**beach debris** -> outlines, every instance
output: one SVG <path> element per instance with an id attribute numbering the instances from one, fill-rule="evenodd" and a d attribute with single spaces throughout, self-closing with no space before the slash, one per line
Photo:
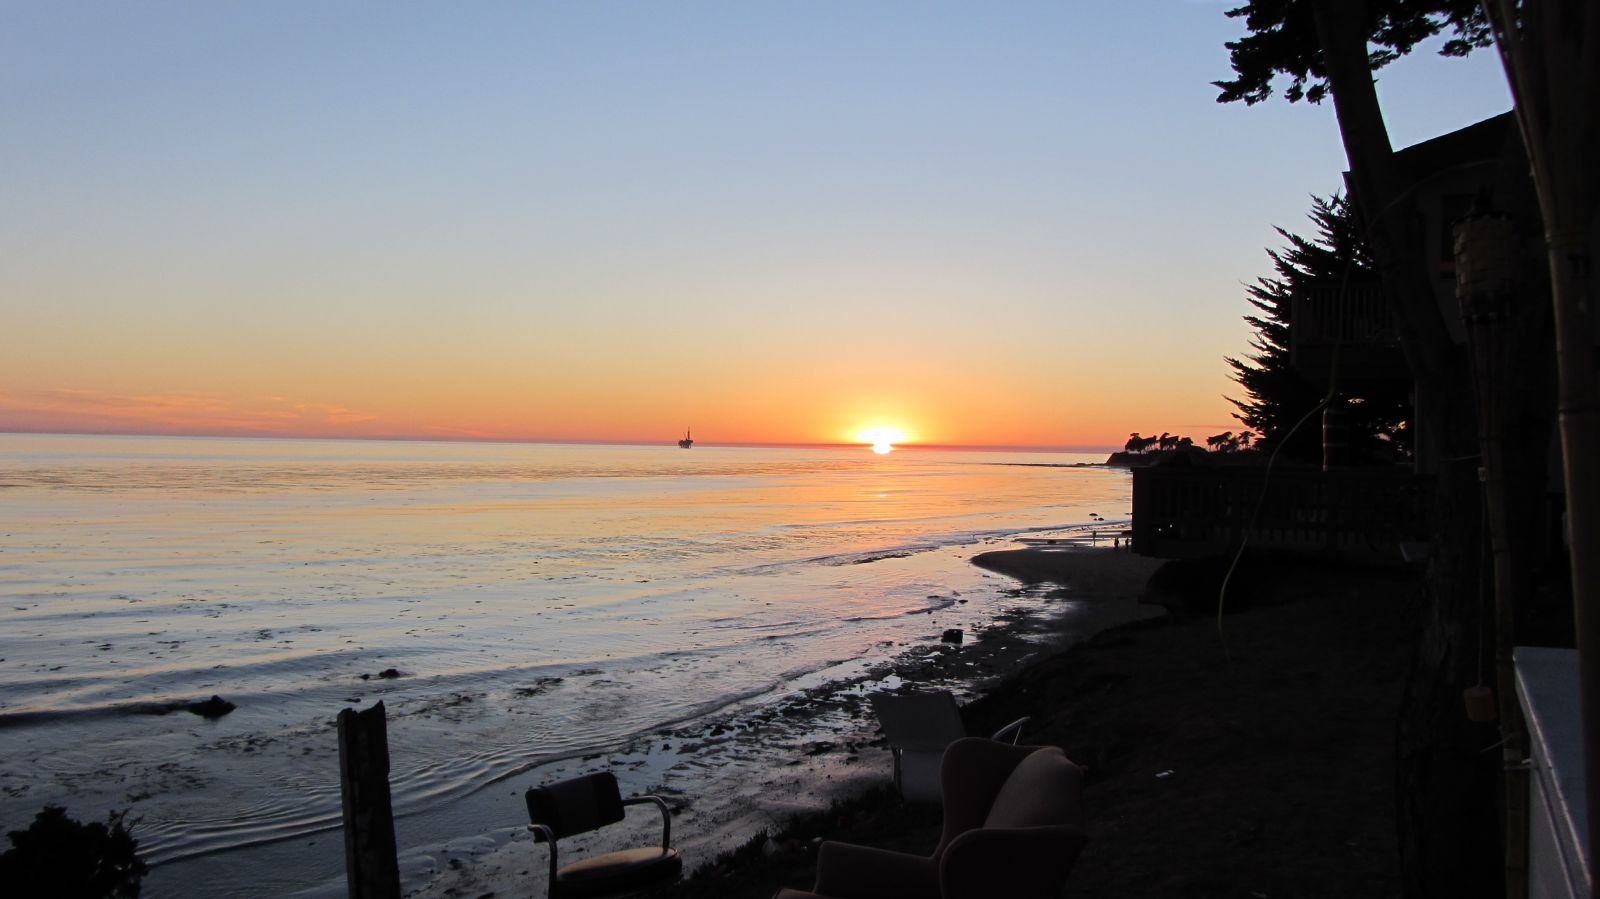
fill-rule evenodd
<path id="1" fill-rule="evenodd" d="M 368 680 L 375 676 L 384 679 L 397 679 L 404 675 L 396 668 L 391 667 L 383 670 L 375 675 L 369 674 L 361 674 L 359 679 Z"/>
<path id="2" fill-rule="evenodd" d="M 795 839 L 776 839 L 769 837 L 764 837 L 761 849 L 763 855 L 769 858 L 797 855 L 801 850 L 801 846 Z"/>
<path id="3" fill-rule="evenodd" d="M 526 698 L 540 695 L 552 688 L 565 682 L 562 677 L 540 677 L 532 686 L 516 688 L 514 692 L 517 696 Z"/>
<path id="4" fill-rule="evenodd" d="M 958 628 L 951 628 L 944 631 L 941 637 L 941 643 L 948 643 L 961 644 L 964 639 L 964 633 L 962 629 Z"/>
<path id="5" fill-rule="evenodd" d="M 126 707 L 130 713 L 162 716 L 179 711 L 186 711 L 208 719 L 216 719 L 229 713 L 236 708 L 235 704 L 223 699 L 219 696 L 213 695 L 208 700 L 191 702 L 182 701 L 139 703 Z"/>
<path id="6" fill-rule="evenodd" d="M 212 695 L 209 699 L 189 704 L 183 708 L 196 715 L 212 720 L 227 715 L 236 708 L 235 704 L 216 695 Z"/>

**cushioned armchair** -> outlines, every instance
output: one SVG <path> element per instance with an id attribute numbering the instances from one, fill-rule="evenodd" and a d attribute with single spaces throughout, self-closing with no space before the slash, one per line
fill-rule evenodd
<path id="1" fill-rule="evenodd" d="M 1056 747 L 1014 746 L 978 738 L 966 738 L 949 745 L 942 764 L 944 822 L 941 837 L 932 855 L 926 857 L 835 842 L 823 843 L 819 851 L 814 891 L 781 890 L 774 899 L 946 899 L 1054 899 L 1058 897 L 1085 841 L 1081 803 L 1082 771 Z"/>

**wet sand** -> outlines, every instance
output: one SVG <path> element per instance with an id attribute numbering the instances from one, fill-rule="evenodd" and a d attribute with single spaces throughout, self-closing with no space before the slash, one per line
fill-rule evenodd
<path id="1" fill-rule="evenodd" d="M 863 696 L 869 691 L 906 683 L 951 689 L 963 698 L 977 695 L 1015 675 L 1033 661 L 1060 653 L 1069 634 L 1083 636 L 1160 613 L 1136 599 L 1157 563 L 1121 550 L 1052 547 L 986 552 L 973 561 L 986 570 L 1018 576 L 1022 589 L 997 578 L 996 589 L 1046 590 L 1060 601 L 1060 615 L 1043 619 L 1022 614 L 977 633 L 967 632 L 961 644 L 941 642 L 937 629 L 890 661 L 847 681 L 803 686 L 778 704 L 661 734 L 659 739 L 617 755 L 578 760 L 554 777 L 608 768 L 628 773 L 628 780 L 648 783 L 674 807 L 673 834 L 691 872 L 749 841 L 754 834 L 781 832 L 794 820 L 818 813 L 838 800 L 869 793 L 890 781 L 890 759 Z M 402 872 L 409 883 L 426 883 L 406 895 L 422 898 L 543 895 L 545 855 L 519 826 L 494 828 L 422 855 L 402 853 Z M 630 837 L 648 839 L 658 824 L 644 812 L 636 828 L 563 842 L 563 853 L 604 850 Z M 520 791 L 531 784 L 508 781 L 503 785 L 508 812 L 521 809 Z M 693 784 L 692 792 L 674 784 Z"/>

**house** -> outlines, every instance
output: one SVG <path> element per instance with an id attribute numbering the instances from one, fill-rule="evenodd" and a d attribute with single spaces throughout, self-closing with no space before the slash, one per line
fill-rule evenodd
<path id="1" fill-rule="evenodd" d="M 1427 537 L 1425 482 L 1408 467 L 1374 467 L 1345 470 L 1326 463 L 1322 470 L 1279 466 L 1266 484 L 1260 468 L 1139 469 L 1134 472 L 1133 549 L 1143 554 L 1172 558 L 1211 555 L 1234 549 L 1247 533 L 1252 547 L 1378 563 L 1402 564 Z M 1415 202 L 1388 213 L 1410 216 L 1407 225 L 1429 256 L 1430 285 L 1449 334 L 1458 345 L 1467 343 L 1467 329 L 1456 294 L 1454 223 L 1484 204 L 1512 217 L 1524 233 L 1540 234 L 1537 204 L 1515 120 L 1509 112 L 1398 151 L 1395 158 Z M 1357 276 L 1301 289 L 1292 299 L 1289 331 L 1291 364 L 1312 382 L 1333 388 L 1390 384 L 1416 397 L 1407 363 L 1378 281 Z M 1332 415 L 1324 428 L 1326 446 L 1337 438 Z M 1413 408 L 1413 416 L 1428 416 L 1428 408 Z M 1544 296 L 1541 284 L 1529 286 Z"/>

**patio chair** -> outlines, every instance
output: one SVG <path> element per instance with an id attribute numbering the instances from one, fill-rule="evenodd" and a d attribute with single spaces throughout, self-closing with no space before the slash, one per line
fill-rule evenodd
<path id="1" fill-rule="evenodd" d="M 628 799 L 621 798 L 617 780 L 610 772 L 602 772 L 532 788 L 525 793 L 530 822 L 527 828 L 535 834 L 536 841 L 549 843 L 549 870 L 548 895 L 554 899 L 619 895 L 673 882 L 682 874 L 682 858 L 671 846 L 671 816 L 667 804 L 660 797 L 646 795 Z M 615 851 L 589 857 L 561 868 L 558 863 L 557 840 L 588 832 L 625 820 L 625 806 L 655 804 L 662 816 L 661 845 Z"/>
<path id="2" fill-rule="evenodd" d="M 819 848 L 815 885 L 811 892 L 781 889 L 773 899 L 957 899 L 1057 899 L 1086 841 L 1081 801 L 1083 772 L 1056 747 L 1015 746 L 978 738 L 965 738 L 948 747 L 941 770 L 944 783 L 943 824 L 940 840 L 932 855 L 927 857 L 837 842 L 823 842 Z"/>
<path id="3" fill-rule="evenodd" d="M 889 743 L 893 759 L 893 779 L 896 788 L 907 801 L 940 802 L 940 763 L 946 748 L 955 741 L 968 736 L 953 695 L 947 691 L 875 693 L 868 698 Z M 1025 717 L 1012 722 L 994 733 L 990 739 L 1017 743 L 1022 727 L 1029 719 Z"/>

